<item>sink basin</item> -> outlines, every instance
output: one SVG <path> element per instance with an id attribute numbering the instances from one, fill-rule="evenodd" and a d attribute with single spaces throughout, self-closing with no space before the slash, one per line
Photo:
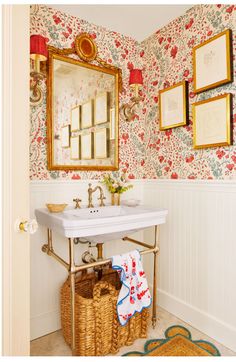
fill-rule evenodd
<path id="1" fill-rule="evenodd" d="M 80 219 L 92 219 L 96 218 L 113 217 L 128 214 L 128 210 L 124 209 L 124 207 L 120 206 L 105 206 L 107 207 L 87 208 L 67 210 L 63 213 L 68 214 L 76 217 Z"/>
<path id="2" fill-rule="evenodd" d="M 164 209 L 152 208 L 144 206 L 130 207 L 121 205 L 123 206 L 110 206 L 90 208 L 73 209 L 71 208 L 61 213 L 51 213 L 46 209 L 36 209 L 35 213 L 38 223 L 68 238 L 75 237 L 85 237 L 87 240 L 98 243 L 109 241 L 121 238 L 137 231 L 153 225 L 157 225 L 165 223 L 168 211 Z"/>

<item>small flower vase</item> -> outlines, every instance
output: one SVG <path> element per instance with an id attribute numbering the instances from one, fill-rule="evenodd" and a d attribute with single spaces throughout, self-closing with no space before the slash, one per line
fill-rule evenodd
<path id="1" fill-rule="evenodd" d="M 112 193 L 111 196 L 111 205 L 114 206 L 119 206 L 120 204 L 120 194 L 118 193 Z"/>

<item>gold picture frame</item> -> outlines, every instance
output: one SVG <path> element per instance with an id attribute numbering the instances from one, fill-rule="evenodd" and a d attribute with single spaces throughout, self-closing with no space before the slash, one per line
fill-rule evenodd
<path id="1" fill-rule="evenodd" d="M 100 128 L 94 131 L 94 157 L 98 159 L 104 159 L 108 157 L 108 137 L 109 129 L 107 128 Z"/>
<path id="2" fill-rule="evenodd" d="M 81 105 L 81 129 L 85 129 L 91 127 L 92 127 L 93 123 L 93 101 L 92 99 L 86 102 Z"/>
<path id="3" fill-rule="evenodd" d="M 81 148 L 81 160 L 88 160 L 93 159 L 93 137 L 91 132 L 87 133 L 81 134 L 81 140 L 80 138 Z"/>
<path id="4" fill-rule="evenodd" d="M 109 105 L 108 106 L 109 98 L 109 93 L 107 92 L 103 92 L 95 97 L 94 102 L 94 124 L 97 125 L 101 124 L 106 123 L 109 121 L 109 115 L 108 111 Z"/>
<path id="5" fill-rule="evenodd" d="M 70 156 L 71 160 L 79 160 L 80 158 L 80 137 L 79 135 L 77 136 L 71 136 L 70 143 Z"/>
<path id="6" fill-rule="evenodd" d="M 159 91 L 159 116 L 160 124 L 159 126 L 160 130 L 164 130 L 177 127 L 187 125 L 187 82 L 185 81 L 181 81 L 181 82 Z"/>
<path id="7" fill-rule="evenodd" d="M 224 94 L 209 99 L 203 100 L 193 104 L 193 148 L 196 149 L 212 147 L 225 146 L 229 146 L 231 143 L 231 94 Z"/>
<path id="8" fill-rule="evenodd" d="M 70 146 L 70 125 L 66 125 L 61 127 L 61 147 L 64 148 L 69 148 Z"/>
<path id="9" fill-rule="evenodd" d="M 80 104 L 76 106 L 71 108 L 71 132 L 77 131 L 80 130 L 81 114 Z"/>
<path id="10" fill-rule="evenodd" d="M 227 29 L 204 42 L 198 45 L 193 48 L 193 74 L 194 82 L 193 84 L 195 93 L 199 93 L 206 90 L 214 88 L 232 81 L 231 48 L 231 30 Z"/>

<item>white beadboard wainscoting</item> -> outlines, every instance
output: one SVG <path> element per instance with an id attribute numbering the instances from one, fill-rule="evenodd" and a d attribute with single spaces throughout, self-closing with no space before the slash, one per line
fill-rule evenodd
<path id="1" fill-rule="evenodd" d="M 158 273 L 158 304 L 166 310 L 230 348 L 236 352 L 236 220 L 235 215 L 236 203 L 236 182 L 226 181 L 193 181 L 165 180 L 146 180 L 144 186 L 144 203 L 155 206 L 168 209 L 167 223 L 161 227 L 159 264 Z M 144 231 L 144 240 L 149 232 Z"/>
<path id="2" fill-rule="evenodd" d="M 47 232 L 46 228 L 39 225 L 38 232 L 31 236 L 31 340 L 60 329 L 60 289 L 67 276 L 67 271 L 51 257 L 41 251 L 42 245 L 47 242 Z M 85 180 L 59 181 L 31 181 L 30 189 L 31 218 L 35 218 L 34 209 L 44 207 L 46 203 L 64 203 L 73 204 L 73 198 L 78 197 L 82 199 L 82 205 L 87 206 L 88 202 L 88 183 L 91 182 L 93 187 L 99 183 L 95 181 Z M 104 247 L 104 256 L 107 257 L 134 249 L 134 244 L 119 240 L 106 243 Z M 67 239 L 55 234 L 53 234 L 55 252 L 67 260 L 68 260 L 68 250 Z M 142 200 L 143 186 L 143 182 L 132 180 L 133 188 L 122 195 L 122 200 L 129 198 L 137 198 Z M 81 264 L 81 259 L 79 255 L 88 248 L 88 244 L 84 245 L 79 244 L 76 248 L 76 262 Z M 99 196 L 98 191 L 93 194 L 94 205 L 98 204 L 97 197 Z M 105 192 L 106 198 L 105 203 L 110 203 L 110 194 Z M 140 240 L 142 240 L 142 231 L 134 235 Z M 93 251 L 96 257 L 96 247 Z M 105 191 L 105 186 L 102 187 Z"/>
<path id="3" fill-rule="evenodd" d="M 158 267 L 158 304 L 165 309 L 236 352 L 236 235 L 235 229 L 236 182 L 226 181 L 136 180 L 132 180 L 134 188 L 123 194 L 121 199 L 135 198 L 140 199 L 145 204 L 168 209 L 167 223 L 161 226 L 160 233 L 160 251 Z M 40 226 L 38 232 L 32 236 L 31 247 L 31 339 L 37 338 L 60 328 L 60 314 L 59 291 L 67 276 L 67 271 L 53 259 L 41 252 L 41 247 L 46 241 L 46 229 Z M 72 204 L 73 197 L 80 197 L 83 201 L 82 205 L 87 205 L 87 190 L 89 181 L 31 181 L 31 216 L 34 217 L 34 208 L 43 207 L 50 202 Z M 106 244 L 104 253 L 106 257 L 130 250 L 134 248 L 134 244 L 118 241 Z M 67 259 L 67 241 L 55 234 L 55 251 Z M 151 288 L 153 260 L 151 255 L 146 255 L 144 261 L 144 266 Z M 139 239 L 152 243 L 153 237 L 153 228 L 135 235 Z M 77 262 L 81 261 L 78 254 L 84 251 L 88 246 L 80 245 L 77 249 Z M 107 202 L 110 201 L 110 195 L 106 192 Z M 94 187 L 98 182 L 92 181 Z"/>

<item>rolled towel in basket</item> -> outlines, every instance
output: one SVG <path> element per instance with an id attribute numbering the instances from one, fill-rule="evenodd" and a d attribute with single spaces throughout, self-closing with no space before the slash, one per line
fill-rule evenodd
<path id="1" fill-rule="evenodd" d="M 120 255 L 112 256 L 112 268 L 118 271 L 122 284 L 117 303 L 117 312 L 119 321 L 121 325 L 125 325 L 130 318 L 137 312 L 141 312 L 143 308 L 146 308 L 150 306 L 152 301 L 148 285 L 141 261 L 141 256 L 138 250 L 133 250 L 133 251 Z"/>

